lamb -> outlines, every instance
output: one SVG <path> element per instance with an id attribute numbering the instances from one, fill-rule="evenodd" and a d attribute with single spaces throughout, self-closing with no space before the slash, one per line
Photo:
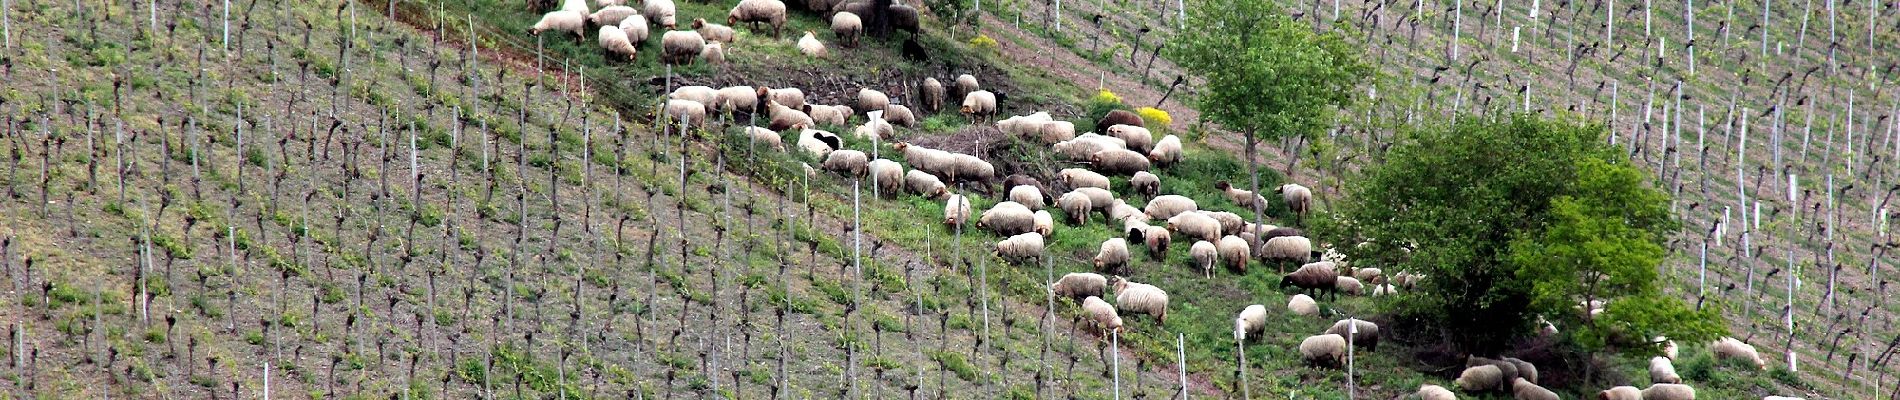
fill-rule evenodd
<path id="1" fill-rule="evenodd" d="M 1105 176 L 1090 170 L 1078 168 L 1069 168 L 1058 171 L 1057 177 L 1057 181 L 1061 182 L 1071 188 L 1082 188 L 1086 187 L 1099 188 L 1105 190 L 1112 190 L 1110 180 Z M 1097 200 L 1092 197 L 1091 200 Z"/>
<path id="2" fill-rule="evenodd" d="M 1097 296 L 1087 296 L 1082 303 L 1082 309 L 1095 327 L 1097 334 L 1118 333 L 1123 326 L 1123 319 L 1118 316 L 1115 308 Z"/>
<path id="3" fill-rule="evenodd" d="M 1086 133 L 1070 139 L 1061 141 L 1053 144 L 1052 148 L 1058 155 L 1070 160 L 1084 160 L 1096 153 L 1102 151 L 1120 149 L 1126 149 L 1126 142 L 1118 138 L 1091 133 Z"/>
<path id="4" fill-rule="evenodd" d="M 1154 144 L 1154 139 L 1150 130 L 1139 126 L 1125 125 L 1115 125 L 1108 128 L 1107 135 L 1121 139 L 1126 142 L 1128 149 L 1136 151 L 1143 156 L 1143 159 L 1147 159 L 1147 154 L 1153 150 Z"/>
<path id="5" fill-rule="evenodd" d="M 1146 284 L 1133 282 L 1118 277 L 1113 283 L 1116 294 L 1116 306 L 1118 310 L 1154 316 L 1159 324 L 1165 324 L 1169 298 L 1166 292 L 1154 286 Z"/>
<path id="6" fill-rule="evenodd" d="M 675 13 L 676 9 L 674 2 L 671 0 L 645 0 L 641 13 L 645 17 L 665 29 L 674 29 L 676 25 Z"/>
<path id="7" fill-rule="evenodd" d="M 1680 375 L 1676 371 L 1669 358 L 1659 356 L 1650 358 L 1648 368 L 1648 372 L 1652 383 L 1661 383 L 1678 384 L 1682 383 Z"/>
<path id="8" fill-rule="evenodd" d="M 1354 346 L 1366 348 L 1370 351 L 1376 351 L 1379 341 L 1379 326 L 1373 322 L 1355 319 L 1338 320 L 1324 333 L 1346 335 L 1351 333 L 1351 342 Z M 1356 329 L 1356 333 L 1351 332 Z"/>
<path id="9" fill-rule="evenodd" d="M 945 224 L 953 226 L 960 226 L 967 220 L 971 213 L 971 204 L 966 198 L 959 194 L 951 194 L 946 201 L 944 216 Z"/>
<path id="10" fill-rule="evenodd" d="M 1695 390 L 1690 386 L 1679 384 L 1654 384 L 1649 387 L 1642 390 L 1641 392 L 1643 400 L 1695 400 Z"/>
<path id="11" fill-rule="evenodd" d="M 649 36 L 649 28 L 647 19 L 641 15 L 635 14 L 624 17 L 618 24 L 618 27 L 626 33 L 630 42 L 637 45 L 646 41 Z"/>
<path id="12" fill-rule="evenodd" d="M 551 30 L 574 33 L 578 39 L 584 39 L 584 30 L 587 16 L 582 12 L 562 10 L 547 13 L 531 28 L 530 33 L 537 36 L 542 32 Z"/>
<path id="13" fill-rule="evenodd" d="M 735 25 L 743 21 L 756 27 L 757 23 L 767 23 L 773 28 L 773 37 L 777 38 L 781 36 L 782 29 L 786 23 L 787 19 L 786 5 L 781 0 L 742 0 L 729 11 L 727 25 Z"/>
<path id="14" fill-rule="evenodd" d="M 614 27 L 618 28 L 619 24 L 628 17 L 638 14 L 638 10 L 631 7 L 620 5 L 611 5 L 602 8 L 589 15 L 589 21 L 596 25 L 606 27 Z"/>
<path id="15" fill-rule="evenodd" d="M 1308 238 L 1301 236 L 1286 236 L 1282 237 L 1275 237 L 1267 240 L 1261 253 L 1261 257 L 1270 261 L 1293 261 L 1304 262 L 1312 259 L 1312 244 Z"/>
<path id="16" fill-rule="evenodd" d="M 1298 347 L 1303 361 L 1310 365 L 1331 368 L 1337 368 L 1343 365 L 1346 354 L 1347 343 L 1343 336 L 1335 334 L 1325 334 L 1321 335 L 1311 336 L 1304 339 Z"/>
<path id="17" fill-rule="evenodd" d="M 766 105 L 769 115 L 768 127 L 777 131 L 799 126 L 808 127 L 815 125 L 815 121 L 807 114 L 794 108 L 786 106 L 775 100 L 769 100 Z"/>
<path id="18" fill-rule="evenodd" d="M 609 25 L 610 26 L 601 26 L 598 35 L 598 43 L 603 49 L 612 54 L 624 56 L 630 61 L 635 59 L 636 50 L 624 31 L 617 27 Z"/>
<path id="19" fill-rule="evenodd" d="M 840 44 L 846 47 L 856 47 L 859 43 L 859 38 L 863 31 L 863 23 L 861 18 L 857 14 L 849 12 L 840 12 L 833 15 L 830 21 L 831 30 L 838 39 Z"/>
<path id="20" fill-rule="evenodd" d="M 843 173 L 850 177 L 863 177 L 868 171 L 868 157 L 863 151 L 844 149 L 846 150 L 836 150 L 828 153 L 822 165 L 822 169 Z"/>
<path id="21" fill-rule="evenodd" d="M 1077 192 L 1071 192 L 1061 196 L 1056 202 L 1057 207 L 1064 211 L 1069 218 L 1070 223 L 1076 225 L 1082 225 L 1086 223 L 1088 213 L 1093 209 L 1092 203 L 1089 199 L 1087 195 Z"/>
<path id="22" fill-rule="evenodd" d="M 979 82 L 973 75 L 967 74 L 960 74 L 954 81 L 955 92 L 951 93 L 955 97 L 964 97 L 968 94 L 980 90 Z"/>
<path id="23" fill-rule="evenodd" d="M 976 227 L 990 229 L 1001 235 L 1016 235 L 1033 231 L 1034 225 L 1034 214 L 1027 207 L 1015 202 L 1007 201 L 998 204 L 982 213 Z"/>
<path id="24" fill-rule="evenodd" d="M 1170 134 L 1165 136 L 1153 146 L 1153 149 L 1148 152 L 1149 159 L 1156 164 L 1162 166 L 1167 166 L 1179 161 L 1182 157 L 1183 153 L 1182 145 L 1178 136 Z"/>
<path id="25" fill-rule="evenodd" d="M 1267 206 L 1267 202 L 1263 196 L 1258 195 L 1251 191 L 1240 189 L 1232 186 L 1228 181 L 1223 180 L 1215 182 L 1216 188 L 1224 193 L 1233 203 L 1247 208 L 1251 210 L 1265 210 Z"/>
<path id="26" fill-rule="evenodd" d="M 1221 242 L 1220 227 L 1218 221 L 1199 213 L 1182 213 L 1167 220 L 1166 226 L 1169 231 L 1176 232 L 1191 238 L 1215 242 L 1218 248 L 1222 247 Z M 1230 255 L 1224 248 L 1221 252 L 1223 261 Z"/>
<path id="27" fill-rule="evenodd" d="M 1240 312 L 1235 320 L 1234 338 L 1238 341 L 1244 341 L 1251 337 L 1256 338 L 1264 329 L 1265 320 L 1267 317 L 1267 312 L 1265 306 L 1258 304 L 1254 304 L 1246 307 Z"/>
<path id="28" fill-rule="evenodd" d="M 1382 270 L 1378 268 L 1354 268 L 1352 274 L 1355 278 L 1367 283 L 1379 283 L 1383 281 Z"/>
<path id="29" fill-rule="evenodd" d="M 668 31 L 662 37 L 662 61 L 669 64 L 680 65 L 691 64 L 693 59 L 700 55 L 706 41 L 695 31 Z"/>
<path id="30" fill-rule="evenodd" d="M 1631 386 L 1616 386 L 1598 393 L 1597 400 L 1643 400 L 1641 390 Z"/>
<path id="31" fill-rule="evenodd" d="M 771 146 L 774 150 L 783 151 L 784 147 L 782 143 L 782 139 L 779 133 L 763 127 L 746 127 L 745 132 L 754 142 L 761 142 Z"/>
<path id="32" fill-rule="evenodd" d="M 922 84 L 920 100 L 925 112 L 935 113 L 942 110 L 943 104 L 946 94 L 946 89 L 943 84 L 933 77 L 927 77 Z M 836 20 L 834 16 L 834 31 L 836 28 Z"/>
<path id="33" fill-rule="evenodd" d="M 1363 293 L 1363 284 L 1355 278 L 1347 276 L 1341 276 L 1336 278 L 1335 284 L 1338 291 L 1348 294 L 1355 295 L 1359 295 Z"/>
<path id="34" fill-rule="evenodd" d="M 1109 128 L 1115 125 L 1126 125 L 1138 127 L 1145 127 L 1144 121 L 1135 113 L 1125 110 L 1112 110 L 1097 122 L 1093 131 L 1100 132 L 1109 132 Z"/>
<path id="35" fill-rule="evenodd" d="M 1190 248 L 1190 254 L 1195 266 L 1202 271 L 1205 277 L 1211 278 L 1213 268 L 1219 260 L 1219 253 L 1216 245 L 1207 241 L 1196 241 Z"/>
<path id="36" fill-rule="evenodd" d="M 1512 389 L 1514 400 L 1560 400 L 1560 397 L 1555 393 L 1521 377 L 1512 382 Z"/>
<path id="37" fill-rule="evenodd" d="M 1066 274 L 1050 286 L 1050 290 L 1054 295 L 1072 298 L 1094 297 L 1104 295 L 1107 284 L 1106 278 L 1100 274 L 1085 272 L 1075 272 Z"/>
<path id="38" fill-rule="evenodd" d="M 1333 293 L 1337 298 L 1337 271 L 1331 262 L 1318 262 L 1304 265 L 1295 271 L 1284 276 L 1279 284 L 1279 288 L 1285 288 L 1290 286 L 1297 287 L 1304 291 L 1320 291 Z"/>
<path id="39" fill-rule="evenodd" d="M 1517 368 L 1519 376 L 1527 380 L 1532 383 L 1539 383 L 1539 374 L 1536 366 L 1526 361 L 1520 359 L 1509 357 L 1503 357 L 1502 361 L 1510 363 Z"/>
<path id="40" fill-rule="evenodd" d="M 666 101 L 664 108 L 665 116 L 672 119 L 671 121 L 684 121 L 690 126 L 703 126 L 706 120 L 707 108 L 705 104 L 697 101 L 678 99 L 671 99 Z"/>
<path id="41" fill-rule="evenodd" d="M 1046 210 L 1037 210 L 1033 215 L 1034 225 L 1033 230 L 1041 234 L 1046 237 L 1051 235 L 1053 231 L 1054 223 L 1052 215 Z"/>
<path id="42" fill-rule="evenodd" d="M 1219 242 L 1216 244 L 1218 253 L 1222 262 L 1231 270 L 1244 275 L 1246 271 L 1247 262 L 1250 257 L 1250 253 L 1248 249 L 1248 245 L 1246 241 L 1236 236 L 1229 235 L 1219 239 Z"/>
<path id="43" fill-rule="evenodd" d="M 1311 190 L 1304 186 L 1297 184 L 1285 184 L 1276 189 L 1276 192 L 1281 194 L 1288 207 L 1297 214 L 1302 215 L 1306 214 L 1309 210 L 1310 204 L 1312 200 L 1312 194 Z"/>
<path id="44" fill-rule="evenodd" d="M 698 32 L 704 39 L 711 42 L 726 43 L 732 43 L 736 38 L 736 33 L 734 29 L 729 26 L 712 23 L 708 23 L 704 18 L 695 18 L 691 25 L 694 31 Z"/>
<path id="45" fill-rule="evenodd" d="M 973 120 L 980 121 L 986 121 L 996 113 L 998 104 L 997 96 L 992 92 L 981 90 L 968 93 L 961 102 L 960 113 L 970 116 Z"/>
<path id="46" fill-rule="evenodd" d="M 1157 195 L 1160 183 L 1158 176 L 1146 171 L 1137 171 L 1129 181 L 1135 192 L 1145 196 L 1152 197 Z"/>
<path id="47" fill-rule="evenodd" d="M 1045 197 L 1037 187 L 1032 185 L 1019 185 L 1009 189 L 1008 194 L 1008 198 L 1012 201 L 1022 204 L 1032 210 L 1040 210 L 1045 206 L 1044 201 Z"/>
<path id="48" fill-rule="evenodd" d="M 1482 365 L 1473 367 L 1469 367 L 1462 372 L 1458 378 L 1454 380 L 1454 385 L 1466 392 L 1479 392 L 1499 390 L 1504 373 L 1496 365 Z"/>
<path id="49" fill-rule="evenodd" d="M 1724 337 L 1711 344 L 1710 350 L 1715 356 L 1717 360 L 1734 359 L 1739 359 L 1751 362 L 1761 370 L 1767 370 L 1766 364 L 1754 347 L 1731 337 Z"/>
<path id="50" fill-rule="evenodd" d="M 1414 395 L 1420 400 L 1457 400 L 1457 396 L 1449 390 L 1441 386 L 1429 384 L 1423 384 Z"/>
<path id="51" fill-rule="evenodd" d="M 803 125 L 798 125 L 801 131 L 796 145 L 813 158 L 824 159 L 829 153 L 842 147 L 842 141 L 833 133 L 820 130 L 803 129 Z"/>
<path id="52" fill-rule="evenodd" d="M 1197 211 L 1196 203 L 1190 198 L 1178 195 L 1163 195 L 1152 198 L 1143 209 L 1144 214 L 1157 219 L 1169 219 L 1177 215 Z"/>
<path id="53" fill-rule="evenodd" d="M 1195 212 L 1214 219 L 1219 223 L 1221 231 L 1223 235 L 1234 235 L 1243 233 L 1246 222 L 1237 214 L 1229 212 L 1219 212 L 1200 210 Z"/>
<path id="54" fill-rule="evenodd" d="M 725 53 L 722 44 L 717 42 L 710 42 L 705 44 L 699 57 L 704 60 L 710 65 L 720 65 L 725 63 Z"/>
<path id="55" fill-rule="evenodd" d="M 856 95 L 856 105 L 858 109 L 867 110 L 885 110 L 890 104 L 889 97 L 885 94 L 879 91 L 868 88 L 860 88 Z"/>
<path id="56" fill-rule="evenodd" d="M 1126 239 L 1117 237 L 1108 239 L 1103 242 L 1093 260 L 1096 270 L 1114 273 L 1124 273 L 1130 259 L 1130 255 Z"/>
<path id="57" fill-rule="evenodd" d="M 897 104 L 892 104 L 884 108 L 884 120 L 889 123 L 894 124 L 908 128 L 915 128 L 917 124 L 917 119 L 909 107 Z"/>
<path id="58" fill-rule="evenodd" d="M 894 161 L 887 159 L 880 158 L 869 162 L 868 167 L 870 175 L 873 179 L 874 186 L 882 193 L 887 193 L 894 196 L 905 182 L 905 174 L 901 165 Z"/>
<path id="59" fill-rule="evenodd" d="M 810 116 L 815 123 L 827 125 L 840 126 L 847 124 L 850 117 L 854 111 L 851 107 L 842 105 L 829 105 L 807 104 L 803 111 Z"/>
<path id="60" fill-rule="evenodd" d="M 795 110 L 802 110 L 807 103 L 803 91 L 797 88 L 784 88 L 776 89 L 761 87 L 762 92 L 761 97 L 764 97 Z"/>
<path id="61" fill-rule="evenodd" d="M 1380 285 L 1375 285 L 1371 293 L 1371 296 L 1375 297 L 1392 295 L 1397 293 L 1397 288 L 1389 284 L 1378 284 Z"/>
<path id="62" fill-rule="evenodd" d="M 1042 234 L 1035 232 L 1027 232 L 1014 235 L 996 243 L 995 248 L 995 254 L 1001 257 L 1020 260 L 1034 258 L 1040 258 L 1044 249 L 1044 238 Z"/>
<path id="63" fill-rule="evenodd" d="M 1319 311 L 1316 301 L 1311 297 L 1305 294 L 1296 294 L 1289 299 L 1287 307 L 1290 312 L 1296 315 L 1307 316 L 1317 315 Z"/>
<path id="64" fill-rule="evenodd" d="M 913 169 L 906 172 L 904 176 L 905 186 L 912 192 L 926 198 L 933 199 L 940 197 L 947 193 L 947 187 L 935 175 L 919 170 Z"/>
<path id="65" fill-rule="evenodd" d="M 805 35 L 800 38 L 797 42 L 797 47 L 800 51 L 804 55 L 816 58 L 823 58 L 827 56 L 827 52 L 823 43 L 819 41 L 811 31 L 805 31 Z"/>

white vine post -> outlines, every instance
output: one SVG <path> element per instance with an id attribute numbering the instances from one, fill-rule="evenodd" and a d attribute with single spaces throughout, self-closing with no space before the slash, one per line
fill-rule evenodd
<path id="1" fill-rule="evenodd" d="M 1180 399 L 1187 400 L 1188 396 L 1188 384 L 1187 380 L 1184 347 L 1184 334 L 1177 332 L 1177 351 L 1178 369 L 1181 388 Z"/>
<path id="2" fill-rule="evenodd" d="M 223 0 L 222 23 L 222 34 L 221 49 L 228 52 L 229 37 L 230 29 L 230 23 L 229 19 L 230 15 L 230 0 Z"/>
<path id="3" fill-rule="evenodd" d="M 1062 32 L 1061 18 L 1062 14 L 1061 8 L 1062 4 L 1061 0 L 1055 0 L 1054 19 L 1054 27 L 1057 32 Z"/>
<path id="4" fill-rule="evenodd" d="M 1461 32 L 1462 14 L 1462 0 L 1454 0 L 1455 4 L 1454 19 L 1454 35 L 1451 50 L 1451 59 L 1456 61 L 1459 57 L 1459 52 Z"/>
<path id="5" fill-rule="evenodd" d="M 1356 387 L 1354 379 L 1354 338 L 1358 332 L 1356 322 L 1356 317 L 1349 317 L 1348 322 L 1348 334 L 1346 338 L 1348 342 L 1347 351 L 1347 369 L 1348 373 L 1346 376 L 1348 389 L 1349 399 L 1356 399 Z"/>
<path id="6" fill-rule="evenodd" d="M 1111 330 L 1112 376 L 1112 387 L 1113 399 L 1120 400 L 1119 381 L 1119 349 L 1118 344 L 1119 336 L 1119 332 Z"/>

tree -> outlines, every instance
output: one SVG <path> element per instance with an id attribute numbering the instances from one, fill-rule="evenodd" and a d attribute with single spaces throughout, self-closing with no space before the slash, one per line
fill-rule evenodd
<path id="1" fill-rule="evenodd" d="M 1200 76 L 1207 82 L 1195 102 L 1203 117 L 1244 135 L 1252 191 L 1260 193 L 1256 153 L 1258 140 L 1314 136 L 1334 122 L 1334 112 L 1354 101 L 1355 88 L 1375 72 L 1361 57 L 1360 51 L 1339 31 L 1316 33 L 1305 24 L 1296 23 L 1271 0 L 1204 0 L 1196 7 L 1191 7 L 1190 28 L 1178 31 L 1167 48 L 1168 57 L 1190 73 Z M 1258 221 L 1261 210 L 1254 210 Z"/>
<path id="2" fill-rule="evenodd" d="M 1614 339 L 1641 345 L 1654 335 L 1666 334 L 1679 341 L 1700 342 L 1722 333 L 1713 311 L 1697 313 L 1661 292 L 1656 282 L 1665 238 L 1680 225 L 1668 210 L 1669 198 L 1604 140 L 1606 132 L 1601 126 L 1512 114 L 1501 119 L 1462 117 L 1449 124 L 1419 127 L 1402 133 L 1383 164 L 1372 165 L 1346 183 L 1347 198 L 1335 204 L 1332 219 L 1318 221 L 1315 231 L 1332 243 L 1368 243 L 1362 246 L 1339 246 L 1354 260 L 1429 275 L 1411 295 L 1403 296 L 1394 310 L 1402 321 L 1420 321 L 1462 351 L 1490 355 L 1533 330 L 1532 323 L 1540 314 L 1562 322 L 1571 343 L 1588 350 L 1604 349 Z M 1581 301 L 1607 300 L 1606 311 L 1593 319 L 1578 308 Z"/>

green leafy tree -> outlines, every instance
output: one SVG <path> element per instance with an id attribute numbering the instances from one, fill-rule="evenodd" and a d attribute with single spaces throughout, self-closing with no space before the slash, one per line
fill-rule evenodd
<path id="1" fill-rule="evenodd" d="M 1340 30 L 1317 33 L 1308 25 L 1294 21 L 1275 2 L 1264 0 L 1202 0 L 1190 10 L 1190 28 L 1175 35 L 1167 45 L 1167 56 L 1190 73 L 1202 77 L 1206 83 L 1194 102 L 1202 117 L 1244 134 L 1253 191 L 1259 192 L 1258 165 L 1254 162 L 1258 140 L 1315 136 L 1333 123 L 1336 110 L 1352 103 L 1358 86 L 1375 72 L 1361 57 L 1360 51 Z"/>
<path id="2" fill-rule="evenodd" d="M 1585 350 L 1600 350 L 1613 343 L 1645 344 L 1650 336 L 1664 333 L 1680 341 L 1699 342 L 1723 333 L 1713 311 L 1694 312 L 1656 286 L 1657 268 L 1664 256 L 1663 240 L 1680 225 L 1668 211 L 1669 197 L 1646 181 L 1645 176 L 1605 142 L 1603 127 L 1513 114 L 1497 120 L 1464 116 L 1449 124 L 1417 128 L 1402 134 L 1383 164 L 1372 165 L 1347 183 L 1348 198 L 1335 204 L 1333 219 L 1320 221 L 1314 229 L 1332 243 L 1368 243 L 1364 246 L 1339 246 L 1356 260 L 1429 276 L 1412 295 L 1403 296 L 1395 310 L 1404 321 L 1420 321 L 1463 351 L 1490 355 L 1517 338 L 1534 332 L 1533 321 L 1541 314 L 1559 322 L 1572 343 Z M 1578 305 L 1587 300 L 1607 301 L 1606 311 L 1591 319 Z"/>

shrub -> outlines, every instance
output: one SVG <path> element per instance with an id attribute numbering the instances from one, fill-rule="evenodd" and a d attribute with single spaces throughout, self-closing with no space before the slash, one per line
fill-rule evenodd
<path id="1" fill-rule="evenodd" d="M 1135 111 L 1144 121 L 1145 124 L 1150 127 L 1164 127 L 1172 124 L 1172 120 L 1171 116 L 1168 112 L 1153 107 L 1141 107 Z"/>
<path id="2" fill-rule="evenodd" d="M 980 34 L 968 41 L 972 46 L 979 49 L 993 51 L 999 49 L 999 43 L 985 34 Z"/>

